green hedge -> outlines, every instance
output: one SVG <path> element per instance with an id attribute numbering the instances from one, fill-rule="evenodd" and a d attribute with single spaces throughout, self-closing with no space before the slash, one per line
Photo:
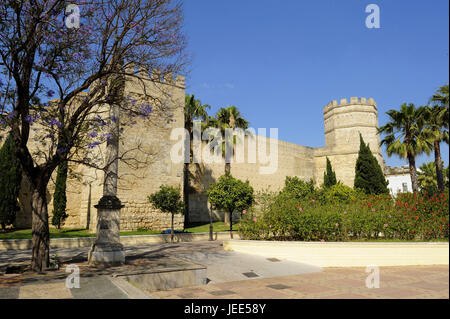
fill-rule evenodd
<path id="1" fill-rule="evenodd" d="M 416 194 L 402 194 L 395 199 L 389 195 L 367 196 L 338 185 L 335 190 L 318 192 L 316 199 L 310 198 L 299 199 L 291 193 L 283 192 L 272 196 L 266 205 L 264 211 L 253 210 L 243 216 L 240 223 L 240 235 L 242 239 L 317 241 L 338 241 L 376 239 L 381 236 L 387 239 L 416 240 L 448 239 L 449 229 L 448 192 L 431 196 Z"/>

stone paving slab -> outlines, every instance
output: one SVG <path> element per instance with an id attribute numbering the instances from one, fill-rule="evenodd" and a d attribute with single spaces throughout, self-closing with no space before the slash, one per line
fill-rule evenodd
<path id="1" fill-rule="evenodd" d="M 307 265 L 298 265 L 282 264 L 286 261 L 273 261 L 231 252 L 224 252 L 220 242 L 198 242 L 192 243 L 163 244 L 148 246 L 126 247 L 129 265 L 121 269 L 92 269 L 80 267 L 81 273 L 81 289 L 66 289 L 65 280 L 68 274 L 62 269 L 57 272 L 42 274 L 0 274 L 0 299 L 33 298 L 109 298 L 118 299 L 129 298 L 199 299 L 252 299 L 257 298 L 280 299 L 358 299 L 362 298 L 379 299 L 428 299 L 449 299 L 449 265 L 420 266 L 380 267 L 380 288 L 369 289 L 364 285 L 368 275 L 362 267 L 330 268 L 314 269 Z M 143 267 L 142 260 L 162 255 L 175 256 L 191 261 L 201 260 L 208 264 L 210 271 L 209 275 L 212 279 L 207 285 L 172 289 L 167 291 L 147 292 L 140 293 L 136 290 L 129 294 L 114 281 L 113 274 L 119 271 L 136 271 Z M 61 249 L 55 251 L 61 260 L 70 263 L 71 256 L 76 256 L 75 264 L 82 265 L 87 257 L 87 249 Z M 10 262 L 29 263 L 30 252 L 20 252 L 10 251 L 0 255 L 0 268 Z M 219 273 L 226 270 L 226 263 L 235 263 L 234 268 L 242 272 L 254 272 L 264 276 L 251 278 L 228 275 L 220 277 Z M 222 267 L 212 267 L 220 262 L 224 263 Z"/>
<path id="2" fill-rule="evenodd" d="M 82 277 L 80 280 L 80 288 L 74 288 L 70 289 L 74 299 L 128 299 L 128 296 L 124 292 L 111 282 L 110 278 L 103 276 L 99 276 L 101 277 L 89 278 Z"/>
<path id="3" fill-rule="evenodd" d="M 0 299 L 18 299 L 19 297 L 20 286 L 15 286 L 17 287 L 12 286 L 14 287 L 0 287 Z"/>
<path id="4" fill-rule="evenodd" d="M 365 272 L 365 268 L 324 268 L 323 272 L 280 277 L 249 280 L 214 284 L 198 287 L 194 290 L 182 289 L 175 289 L 168 291 L 153 293 L 156 297 L 167 299 L 199 299 L 213 299 L 223 294 L 223 298 L 250 299 L 258 298 L 277 299 L 449 299 L 449 267 L 444 265 L 437 266 L 413 266 L 391 267 L 380 267 L 380 288 L 366 288 L 365 283 L 368 273 Z"/>

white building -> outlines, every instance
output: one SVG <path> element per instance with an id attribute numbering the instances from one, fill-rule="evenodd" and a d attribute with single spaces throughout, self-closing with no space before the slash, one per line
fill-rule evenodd
<path id="1" fill-rule="evenodd" d="M 404 193 L 405 192 L 412 192 L 412 185 L 411 178 L 408 166 L 393 167 L 385 166 L 385 177 L 389 182 L 388 187 L 390 191 L 391 195 L 395 196 L 400 192 Z M 421 172 L 418 169 L 417 172 Z"/>

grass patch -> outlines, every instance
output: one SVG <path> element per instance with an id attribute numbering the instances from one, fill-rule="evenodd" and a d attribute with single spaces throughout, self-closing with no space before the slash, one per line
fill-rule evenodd
<path id="1" fill-rule="evenodd" d="M 186 232 L 195 233 L 207 233 L 209 232 L 210 224 L 208 223 L 196 223 L 185 229 Z M 229 231 L 229 225 L 227 225 L 223 222 L 214 222 L 213 225 L 213 232 L 222 232 Z M 238 231 L 239 229 L 238 224 L 233 224 L 233 231 Z"/>
<path id="2" fill-rule="evenodd" d="M 54 228 L 50 228 L 50 238 L 69 238 L 88 237 L 92 237 L 96 235 L 85 229 L 62 229 L 59 231 Z M 0 231 L 0 239 L 32 239 L 32 233 L 31 229 L 19 229 L 17 230 L 7 230 L 4 232 Z"/>
<path id="3" fill-rule="evenodd" d="M 50 238 L 68 238 L 91 237 L 97 236 L 89 230 L 83 229 L 62 229 L 59 231 L 54 228 L 50 228 Z M 0 240 L 11 239 L 32 239 L 32 233 L 31 229 L 11 229 L 13 230 L 0 231 Z M 185 232 L 192 233 L 209 233 L 209 223 L 205 224 L 203 223 L 201 224 L 194 224 L 189 227 L 185 229 Z M 161 231 L 147 230 L 137 230 L 135 231 L 128 231 L 120 232 L 120 236 L 129 236 L 150 235 L 161 234 Z M 229 227 L 223 222 L 214 222 L 213 225 L 213 232 L 219 232 L 228 231 Z M 238 225 L 233 225 L 233 230 L 238 230 Z"/>

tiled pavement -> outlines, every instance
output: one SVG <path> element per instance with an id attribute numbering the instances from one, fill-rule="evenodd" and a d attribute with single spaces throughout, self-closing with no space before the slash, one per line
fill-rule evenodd
<path id="1" fill-rule="evenodd" d="M 367 274 L 364 268 L 325 268 L 323 272 L 299 275 L 228 282 L 183 288 L 178 288 L 167 291 L 147 292 L 147 296 L 152 298 L 173 299 L 449 299 L 449 266 L 411 266 L 407 267 L 380 267 L 380 288 L 369 289 L 365 285 Z M 73 298 L 78 299 L 121 299 L 131 298 L 111 282 L 111 276 L 103 276 L 88 278 L 81 278 L 80 289 L 66 289 L 64 278 L 22 284 L 23 278 L 19 275 L 4 275 L 0 282 L 0 299 L 26 299 L 30 298 L 59 299 Z"/>
<path id="2" fill-rule="evenodd" d="M 48 279 L 42 278 L 31 281 L 21 275 L 15 274 L 0 276 L 0 299 L 128 299 L 128 295 L 111 282 L 110 276 L 97 276 L 88 278 L 84 277 L 80 277 L 80 289 L 70 289 L 66 287 L 66 278 L 52 278 Z"/>
<path id="3" fill-rule="evenodd" d="M 324 268 L 324 272 L 281 277 L 258 279 L 212 284 L 197 287 L 179 288 L 168 291 L 153 292 L 152 294 L 159 298 L 182 299 L 214 299 L 218 298 L 237 299 L 256 299 L 260 298 L 273 299 L 449 299 L 449 265 L 437 265 L 435 266 L 380 267 L 380 288 L 366 288 L 366 279 L 369 274 L 365 272 L 365 268 Z"/>
<path id="4" fill-rule="evenodd" d="M 180 288 L 164 291 L 128 294 L 118 287 L 117 283 L 107 271 L 101 271 L 92 276 L 88 270 L 87 276 L 82 276 L 79 289 L 66 289 L 65 280 L 67 275 L 63 272 L 56 276 L 42 275 L 25 276 L 21 274 L 14 274 L 0 275 L 0 299 L 35 298 L 46 298 L 50 299 L 67 298 L 99 298 L 104 299 L 142 298 L 146 296 L 150 298 L 189 299 L 256 299 L 261 298 L 274 299 L 357 299 L 361 298 L 382 299 L 414 299 L 418 298 L 449 299 L 449 265 L 436 265 L 434 266 L 380 267 L 380 288 L 367 288 L 365 282 L 369 274 L 365 272 L 365 268 L 324 268 L 323 271 L 268 278 L 251 278 L 236 281 L 236 277 L 230 276 L 228 282 L 213 281 L 202 286 Z M 209 252 L 214 256 L 222 251 L 219 243 L 203 242 L 204 243 L 167 244 L 148 247 L 127 247 L 127 257 L 138 253 L 149 257 L 154 253 L 180 254 L 182 256 L 190 253 Z M 29 257 L 29 252 L 2 252 L 0 259 L 0 265 L 8 260 L 25 262 Z M 62 250 L 57 253 L 64 259 L 64 255 L 82 257 L 88 252 L 83 250 Z"/>

